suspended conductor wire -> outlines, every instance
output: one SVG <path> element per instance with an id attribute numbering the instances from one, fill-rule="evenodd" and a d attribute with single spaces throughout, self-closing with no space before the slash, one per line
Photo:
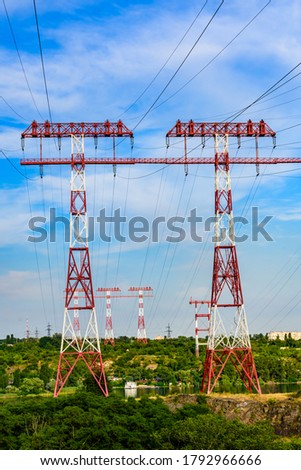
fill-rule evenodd
<path id="1" fill-rule="evenodd" d="M 191 187 L 190 192 L 186 205 L 184 213 L 184 218 L 187 215 L 192 195 L 196 181 L 196 174 L 193 180 Z M 163 288 L 163 290 L 167 282 L 168 277 L 172 267 L 176 253 L 178 245 L 177 243 L 176 245 L 173 252 L 171 261 L 169 265 L 168 272 L 168 273 L 165 280 Z M 177 316 L 177 313 L 176 312 L 173 316 L 172 324 Z M 184 297 L 182 297 L 181 305 L 182 305 L 184 301 Z M 177 312 L 181 311 L 179 306 L 178 305 L 178 309 Z M 174 312 L 176 310 L 173 308 L 170 309 Z M 200 166 L 197 166 L 197 172 L 199 167 Z M 188 291 L 189 286 L 186 290 Z M 184 182 L 187 179 L 185 178 Z M 202 152 L 203 154 L 203 150 L 202 148 Z M 174 299 L 175 301 L 176 303 L 176 299 Z M 202 153 L 201 156 L 202 158 Z M 184 190 L 184 185 L 183 188 Z"/>
<path id="2" fill-rule="evenodd" d="M 39 282 L 40 291 L 42 307 L 43 312 L 46 323 L 48 324 L 48 320 L 46 312 L 45 304 L 45 300 L 42 286 L 41 273 L 38 256 L 37 251 L 36 243 L 35 242 L 33 243 L 34 247 L 35 257 Z M 33 218 L 32 207 L 31 199 L 30 194 L 28 182 L 29 178 L 26 177 L 26 185 L 28 198 L 30 213 L 31 219 Z"/>
<path id="3" fill-rule="evenodd" d="M 152 104 L 143 115 L 133 129 L 134 130 L 137 128 L 150 112 L 172 82 L 189 57 L 203 36 L 215 17 L 222 6 L 224 2 L 224 0 L 222 0 L 220 4 L 200 34 L 197 39 L 173 74 L 172 76 L 159 94 L 158 96 Z"/>
<path id="4" fill-rule="evenodd" d="M 56 312 L 54 296 L 52 270 L 50 258 L 50 254 L 48 236 L 46 238 L 46 243 L 47 257 L 49 273 L 50 283 L 50 288 L 52 303 L 53 312 L 53 316 L 55 324 L 55 328 L 56 326 Z M 43 179 L 40 179 L 41 183 L 42 195 L 42 202 L 43 206 L 44 218 L 46 219 L 45 198 Z"/>
<path id="5" fill-rule="evenodd" d="M 278 325 L 286 318 L 287 318 L 290 313 L 300 304 L 300 298 L 289 310 L 286 314 L 282 316 L 280 320 L 275 324 L 273 324 L 273 330 L 275 330 Z M 301 292 L 301 290 L 299 290 L 290 300 L 273 318 L 278 317 L 283 311 L 286 308 L 292 303 L 292 301 L 296 299 Z"/>
<path id="6" fill-rule="evenodd" d="M 35 181 L 40 178 L 39 177 L 35 178 L 31 178 L 26 175 L 19 170 L 10 159 L 3 150 L 0 150 L 0 152 L 10 164 L 14 169 L 17 173 L 18 173 L 24 178 L 27 180 L 31 181 Z"/>
<path id="7" fill-rule="evenodd" d="M 158 283 L 158 285 L 160 288 L 160 295 L 159 292 L 156 298 L 156 306 L 155 306 L 153 301 L 150 312 L 150 319 L 153 314 L 153 309 L 156 312 L 163 294 L 167 281 L 174 258 L 174 255 L 172 256 L 171 261 L 167 270 L 167 274 L 166 274 L 162 287 L 162 283 L 163 275 L 167 261 L 168 256 L 171 243 L 168 243 L 167 248 L 165 252 L 165 255 Z M 176 216 L 178 216 L 179 211 L 184 191 L 186 180 L 186 178 L 184 178 L 178 203 L 176 211 Z M 174 253 L 176 249 L 176 247 L 175 246 Z M 151 320 L 149 323 L 151 324 Z"/>
<path id="8" fill-rule="evenodd" d="M 51 111 L 50 104 L 48 89 L 46 77 L 45 67 L 44 63 L 43 52 L 42 47 L 40 34 L 38 17 L 36 5 L 36 1 L 34 0 L 33 1 L 33 2 L 35 17 L 37 33 L 39 46 L 40 56 L 42 68 L 43 77 L 45 90 L 48 108 L 49 115 L 50 119 L 50 122 L 52 122 L 52 115 Z"/>
<path id="9" fill-rule="evenodd" d="M 120 117 L 127 113 L 144 95 L 155 81 L 160 74 L 164 69 L 176 52 L 188 34 L 203 11 L 205 7 L 208 2 L 208 0 L 206 0 L 202 7 L 199 11 L 187 30 L 174 49 L 165 62 L 150 82 L 136 99 L 120 116 Z"/>
<path id="10" fill-rule="evenodd" d="M 248 105 L 237 112 L 225 118 L 222 122 L 231 122 L 246 111 L 248 109 L 249 109 L 257 103 L 262 100 L 267 96 L 273 93 L 280 88 L 281 88 L 301 74 L 300 72 L 287 80 L 283 83 L 280 83 L 301 65 L 301 61 L 291 69 L 283 76 L 256 99 Z M 162 167 L 154 171 L 147 174 L 136 177 L 132 177 L 131 179 L 140 179 L 151 176 L 157 173 L 166 169 L 170 164 L 167 164 Z M 188 155 L 199 148 L 199 147 L 203 146 L 203 142 L 202 142 L 191 149 L 187 151 L 186 155 Z M 209 139 L 209 136 L 205 140 L 206 143 Z M 126 177 L 120 176 L 118 177 L 126 179 Z M 179 160 L 184 156 L 182 155 L 178 160 Z M 301 123 L 296 125 L 297 126 L 301 125 Z M 292 129 L 295 126 L 291 126 Z M 280 130 L 276 132 L 282 132 Z M 297 141 L 292 143 L 298 143 Z M 286 143 L 282 145 L 287 145 Z"/>
<path id="11" fill-rule="evenodd" d="M 284 271 L 289 264 L 291 260 L 286 260 L 285 262 L 273 277 L 260 292 L 255 301 L 254 301 L 249 304 L 249 308 L 254 309 L 257 305 L 262 303 L 262 299 L 263 299 L 267 291 L 271 294 L 271 291 L 278 290 L 278 286 L 283 284 L 284 278 L 289 274 L 290 270 L 294 268 L 297 263 L 299 263 L 298 257 L 291 266 L 284 273 Z M 300 251 L 300 247 L 298 247 L 291 256 L 293 257 Z M 255 318 L 250 322 L 253 323 Z M 257 314 L 256 318 L 259 316 Z"/>
<path id="12" fill-rule="evenodd" d="M 210 236 L 210 233 L 208 232 L 205 240 L 203 244 L 203 248 L 198 259 L 195 256 L 194 263 L 191 270 L 193 273 L 187 286 L 187 282 L 186 284 L 186 290 L 183 296 L 182 297 L 180 304 L 175 299 L 175 303 L 177 303 L 178 304 L 176 312 L 174 308 L 170 309 L 174 312 L 172 323 L 173 324 L 181 310 L 184 302 L 187 298 L 189 289 L 190 289 L 192 283 L 197 275 L 201 260 L 202 260 L 205 252 L 207 249 L 207 255 L 208 253 L 208 245 L 207 243 Z M 192 186 L 188 202 L 187 201 L 186 209 L 185 213 L 187 214 L 188 210 L 188 208 L 192 195 L 193 190 L 195 185 L 197 176 L 198 176 L 196 171 L 196 174 L 194 175 L 189 174 L 190 176 L 194 176 L 193 185 Z M 239 150 L 238 148 L 237 151 L 236 156 Z M 199 166 L 197 166 L 197 170 L 198 170 Z M 202 152 L 203 154 L 203 150 L 202 148 Z"/>
<path id="13" fill-rule="evenodd" d="M 110 250 L 111 242 L 108 242 L 107 254 L 106 258 L 105 275 L 104 284 L 105 288 L 107 286 L 108 270 L 109 262 Z M 113 214 L 114 205 L 115 193 L 115 186 L 116 178 L 113 178 L 112 198 L 111 201 L 111 217 Z M 108 237 L 111 239 L 112 231 L 112 224 L 110 224 L 109 233 Z"/>
<path id="14" fill-rule="evenodd" d="M 273 301 L 276 297 L 280 296 L 279 295 L 284 289 L 288 283 L 292 278 L 301 266 L 301 261 L 297 266 L 284 283 L 282 283 L 280 288 L 278 288 L 273 298 Z M 253 318 L 252 322 L 260 316 L 266 309 L 270 304 L 271 302 L 269 301 L 265 306 L 265 307 L 261 309 L 259 313 Z M 275 315 L 273 315 L 273 321 L 277 315 L 278 316 L 281 312 L 286 306 L 286 304 L 283 309 Z M 270 320 L 269 320 L 262 326 L 264 327 L 272 321 Z"/>
<path id="15" fill-rule="evenodd" d="M 269 0 L 265 6 L 243 27 L 227 44 L 227 45 L 218 52 L 206 65 L 189 80 L 175 92 L 155 107 L 152 109 L 157 109 L 175 96 L 181 91 L 189 84 L 198 76 L 210 65 L 232 44 L 251 24 L 264 10 L 271 2 L 271 0 Z"/>
<path id="16" fill-rule="evenodd" d="M 267 7 L 271 2 L 271 0 L 269 0 L 266 4 L 248 23 L 227 43 L 225 47 L 220 50 L 206 65 L 190 79 L 175 92 L 163 101 L 157 105 L 154 109 L 157 109 L 175 96 L 181 91 L 197 77 L 210 65 L 236 40 L 253 22 Z"/>
<path id="17" fill-rule="evenodd" d="M 117 286 L 117 282 L 119 273 L 120 263 L 122 248 L 122 241 L 120 241 L 118 256 L 117 263 L 116 271 L 115 280 L 114 286 Z M 127 181 L 125 198 L 124 209 L 125 214 L 127 209 L 128 198 L 129 188 L 130 178 L 128 178 Z M 130 176 L 131 168 L 129 166 L 128 173 Z"/>
<path id="18" fill-rule="evenodd" d="M 119 247 L 117 261 L 117 263 L 115 275 L 115 279 L 114 286 L 117 287 L 119 282 L 118 279 L 119 274 L 120 264 L 122 253 L 123 242 L 121 241 L 120 240 Z M 126 185 L 126 191 L 124 205 L 124 212 L 126 215 L 128 200 L 130 182 L 130 179 L 128 179 Z M 115 306 L 117 312 L 119 308 L 119 303 L 120 299 L 116 297 L 116 301 Z M 131 172 L 131 167 L 129 166 L 128 171 L 129 176 Z"/>
<path id="19" fill-rule="evenodd" d="M 9 25 L 14 44 L 19 60 L 25 80 L 32 99 L 34 105 L 38 113 L 42 120 L 43 120 L 43 118 L 38 108 L 31 88 L 25 70 L 21 57 L 16 39 L 12 26 L 8 12 L 6 5 L 5 0 L 3 0 L 3 3 L 7 20 Z M 26 121 L 27 120 L 14 111 L 12 107 L 2 98 L 5 102 L 21 119 Z"/>
<path id="20" fill-rule="evenodd" d="M 261 103 L 265 103 L 292 92 L 296 90 L 297 89 L 301 88 L 301 85 L 299 85 L 286 91 L 278 94 L 269 98 L 265 99 L 262 100 Z M 227 113 L 222 113 L 214 115 L 208 116 L 202 119 L 207 121 L 211 119 L 216 121 L 216 119 L 222 117 L 229 116 L 229 112 Z M 299 115 L 295 115 L 293 116 L 286 116 L 286 118 L 291 118 L 300 117 Z M 236 110 L 232 112 L 231 113 L 231 114 L 235 114 L 241 110 Z M 269 119 L 283 119 L 282 117 L 280 118 L 281 117 L 277 118 L 275 117 Z M 299 74 L 295 74 L 297 75 L 293 77 L 293 79 L 297 77 Z M 256 112 L 258 112 L 263 110 L 259 110 Z M 269 108 L 264 108 L 267 109 L 271 109 Z M 140 148 L 138 147 L 136 146 L 136 148 Z"/>
<path id="21" fill-rule="evenodd" d="M 56 256 L 56 261 L 58 273 L 58 275 L 60 278 L 60 285 L 63 285 L 64 280 L 63 279 L 63 273 L 61 267 L 62 264 L 61 263 L 62 259 L 59 256 L 58 247 L 58 243 L 56 243 L 54 244 L 55 248 Z M 53 209 L 55 206 L 55 202 L 54 204 L 55 199 L 54 192 L 54 186 L 52 181 L 53 179 L 52 168 L 51 164 L 49 167 L 50 179 L 51 185 L 52 205 Z M 64 240 L 63 242 L 63 247 L 62 254 L 65 252 L 64 247 Z"/>
<path id="22" fill-rule="evenodd" d="M 144 274 L 149 254 L 150 247 L 151 241 L 151 237 L 149 237 L 148 241 L 147 248 L 144 260 L 144 262 L 141 275 L 140 278 L 139 284 L 141 287 L 142 283 Z M 157 193 L 157 197 L 156 201 L 155 208 L 153 216 L 153 220 L 155 220 L 157 213 L 159 202 L 160 197 L 161 193 L 163 176 L 163 172 L 161 172 L 161 176 L 159 185 L 159 189 Z M 167 156 L 168 148 L 166 148 L 166 150 L 165 159 Z"/>
<path id="23" fill-rule="evenodd" d="M 301 72 L 300 72 L 289 79 L 284 83 L 280 83 L 301 65 L 301 62 L 300 62 L 295 66 L 281 78 L 257 98 L 252 102 L 250 104 L 243 108 L 237 113 L 231 116 L 227 120 L 227 122 L 230 118 L 232 122 L 233 121 L 242 114 L 264 98 L 277 90 L 301 74 Z"/>
<path id="24" fill-rule="evenodd" d="M 294 125 L 293 125 L 286 128 L 284 128 L 280 130 L 277 131 L 277 135 L 278 134 L 285 131 L 301 126 L 301 123 L 299 123 Z"/>
<path id="25" fill-rule="evenodd" d="M 294 79 L 301 74 L 300 72 L 287 80 L 283 83 L 280 83 L 301 65 L 301 61 L 290 70 L 289 71 L 257 98 L 248 105 L 242 109 L 238 112 L 229 116 L 221 122 L 232 122 L 238 117 L 257 103 L 267 96 L 268 96 L 284 86 L 289 82 Z M 194 147 L 186 153 L 188 154 L 195 150 L 204 144 L 203 142 Z M 205 142 L 209 140 L 209 136 L 205 140 Z"/>
<path id="26" fill-rule="evenodd" d="M 13 112 L 15 114 L 24 121 L 27 121 L 27 119 L 25 118 L 16 111 L 7 101 L 3 96 L 0 96 L 0 97 L 3 101 Z"/>
<path id="27" fill-rule="evenodd" d="M 163 181 L 163 178 L 164 174 L 162 171 L 159 186 L 159 190 L 157 191 L 157 195 L 154 213 L 154 220 L 155 218 L 157 213 L 160 200 L 163 197 L 161 196 L 162 190 L 162 185 L 164 188 L 165 181 Z M 151 241 L 151 237 L 149 237 L 148 242 L 146 253 L 144 257 L 144 261 L 142 269 L 142 273 L 140 277 L 139 285 L 143 285 L 142 284 L 143 277 L 147 262 L 149 251 Z M 130 325 L 132 322 L 134 313 L 132 313 L 129 322 L 127 329 L 125 333 L 126 334 L 128 333 Z M 158 253 L 160 245 L 158 245 L 153 266 L 155 265 L 158 255 Z M 152 275 L 153 269 L 149 277 L 152 278 Z M 154 302 L 154 298 L 153 297 L 152 302 L 153 303 Z M 169 149 L 166 149 L 166 155 L 168 150 Z M 170 201 L 170 205 L 172 203 L 171 202 L 172 198 Z M 170 208 L 169 206 L 168 213 Z M 165 172 L 165 176 L 167 176 L 166 174 Z"/>
<path id="28" fill-rule="evenodd" d="M 293 71 L 300 67 L 301 63 L 300 62 L 292 68 L 276 82 L 263 93 L 249 104 L 237 112 L 232 114 L 224 119 L 222 122 L 232 122 L 238 117 L 246 111 L 265 98 L 284 86 L 288 83 L 293 80 L 301 74 L 301 72 L 299 72 L 292 77 L 291 77 L 283 83 L 281 83 L 284 79 L 290 75 Z M 195 147 L 190 151 L 192 151 L 204 144 L 202 143 Z M 207 141 L 209 137 L 204 140 Z M 186 152 L 189 153 L 191 152 Z"/>

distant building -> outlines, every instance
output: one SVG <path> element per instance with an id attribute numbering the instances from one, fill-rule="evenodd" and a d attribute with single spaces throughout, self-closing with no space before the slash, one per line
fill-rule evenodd
<path id="1" fill-rule="evenodd" d="M 164 336 L 158 335 L 154 337 L 154 340 L 163 340 L 166 338 Z"/>
<path id="2" fill-rule="evenodd" d="M 268 340 L 274 340 L 278 339 L 280 340 L 284 340 L 290 337 L 295 340 L 301 340 L 301 332 L 285 331 L 274 331 L 267 333 Z"/>

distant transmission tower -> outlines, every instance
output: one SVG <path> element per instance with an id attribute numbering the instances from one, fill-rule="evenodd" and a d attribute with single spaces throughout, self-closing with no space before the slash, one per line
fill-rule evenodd
<path id="1" fill-rule="evenodd" d="M 203 339 L 200 343 L 199 337 L 199 333 L 201 332 L 205 332 L 209 333 L 210 308 L 210 301 L 207 301 L 193 300 L 192 297 L 188 303 L 195 306 L 195 351 L 196 357 L 199 357 L 199 346 L 207 345 L 207 343 Z M 198 305 L 202 305 L 207 304 L 208 308 L 208 309 L 207 313 L 199 313 L 198 310 Z M 202 325 L 200 326 L 198 322 L 199 319 L 207 319 L 208 323 L 208 325 Z"/>
<path id="2" fill-rule="evenodd" d="M 112 292 L 115 293 L 121 292 L 120 288 L 119 287 L 115 287 L 107 288 L 102 287 L 97 289 L 98 292 L 105 292 L 105 296 L 97 296 L 100 297 L 105 297 L 106 301 L 106 316 L 105 331 L 105 335 L 104 344 L 111 344 L 113 347 L 115 344 L 112 320 L 112 314 L 111 299 L 112 297 L 116 298 L 117 297 L 121 297 L 117 294 L 111 294 Z"/>
<path id="3" fill-rule="evenodd" d="M 38 339 L 39 337 L 38 327 L 37 329 L 36 327 L 35 332 L 35 338 Z"/>
<path id="4" fill-rule="evenodd" d="M 167 338 L 171 338 L 171 335 L 172 331 L 170 327 L 170 325 L 169 323 L 166 330 L 167 336 Z"/>
<path id="5" fill-rule="evenodd" d="M 144 296 L 143 292 L 152 292 L 153 289 L 150 287 L 130 287 L 129 290 L 131 292 L 138 292 L 139 299 L 138 310 L 138 322 L 137 341 L 140 342 L 147 343 L 147 339 L 145 323 L 144 310 Z"/>
<path id="6" fill-rule="evenodd" d="M 29 322 L 27 318 L 26 323 L 26 329 L 25 336 L 26 340 L 28 340 L 30 336 L 29 326 Z"/>
<path id="7" fill-rule="evenodd" d="M 46 330 L 47 332 L 47 336 L 50 337 L 51 335 L 51 326 L 49 322 L 48 322 Z"/>

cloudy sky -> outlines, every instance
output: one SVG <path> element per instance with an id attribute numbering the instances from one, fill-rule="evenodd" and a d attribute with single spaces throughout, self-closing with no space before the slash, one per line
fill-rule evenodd
<path id="1" fill-rule="evenodd" d="M 68 218 L 70 168 L 61 166 L 45 167 L 43 178 L 39 177 L 39 168 L 20 166 L 20 158 L 38 157 L 38 143 L 27 138 L 24 153 L 21 149 L 20 135 L 34 119 L 40 122 L 50 118 L 53 122 L 121 120 L 135 133 L 134 150 L 126 140 L 116 147 L 118 156 L 150 157 L 155 156 L 179 157 L 184 153 L 182 140 L 174 140 L 167 151 L 164 136 L 177 120 L 224 121 L 245 108 L 271 88 L 271 92 L 239 115 L 239 122 L 264 119 L 277 133 L 277 147 L 273 149 L 270 139 L 260 141 L 260 156 L 300 157 L 301 99 L 300 61 L 301 39 L 301 8 L 299 0 L 199 1 L 181 2 L 177 0 L 98 1 L 56 0 L 49 2 L 22 0 L 0 1 L 0 157 L 1 171 L 0 304 L 0 338 L 10 334 L 24 338 L 27 319 L 31 334 L 45 335 L 48 322 L 52 325 L 52 332 L 62 330 L 68 247 L 61 221 L 55 224 L 54 240 L 47 239 L 39 243 L 28 242 L 28 236 L 38 236 L 28 225 L 33 217 L 46 217 L 46 224 L 38 224 L 49 232 L 50 213 Z M 209 299 L 212 273 L 213 245 L 210 232 L 200 223 L 197 231 L 203 242 L 191 240 L 187 218 L 194 209 L 204 222 L 214 211 L 214 167 L 190 166 L 186 178 L 182 167 L 146 166 L 118 167 L 115 179 L 111 167 L 90 166 L 86 170 L 88 207 L 94 237 L 90 244 L 94 287 L 120 286 L 124 295 L 131 285 L 146 285 L 154 287 L 154 297 L 145 299 L 145 316 L 148 337 L 164 334 L 169 323 L 173 336 L 194 334 L 194 309 L 188 303 L 190 297 Z M 243 165 L 231 168 L 235 216 L 244 216 L 249 224 L 237 226 L 239 235 L 246 234 L 248 239 L 237 247 L 250 333 L 278 330 L 301 330 L 300 281 L 301 254 L 300 237 L 300 185 L 301 171 L 296 164 L 261 166 L 258 177 L 253 166 Z M 135 335 L 137 331 L 137 300 L 123 298 L 112 301 L 114 335 Z M 117 209 L 128 219 L 121 229 L 126 242 L 116 240 L 110 223 L 106 228 L 113 241 L 109 244 L 100 239 L 97 217 L 103 208 L 108 216 Z M 158 232 L 158 242 L 149 237 L 141 243 L 129 238 L 129 220 L 139 216 L 146 219 L 151 227 L 154 218 L 165 217 Z M 165 237 L 179 235 L 170 231 L 166 221 L 173 217 L 184 217 L 185 239 L 179 243 L 167 242 Z M 252 241 L 252 219 L 258 210 L 258 221 L 273 216 L 265 227 L 273 241 L 268 241 L 261 235 Z M 100 141 L 97 150 L 86 138 L 85 155 L 102 157 L 112 155 L 111 141 Z M 230 155 L 243 157 L 255 155 L 254 141 L 246 140 L 239 150 L 234 139 L 230 143 Z M 192 156 L 213 156 L 213 143 L 209 140 L 203 150 L 196 139 L 187 143 Z M 44 157 L 59 157 L 57 143 L 51 140 L 44 143 Z M 102 337 L 104 333 L 104 300 L 97 298 L 97 310 Z M 61 156 L 70 156 L 70 140 L 64 139 Z M 35 5 L 42 49 L 41 56 L 36 20 Z"/>

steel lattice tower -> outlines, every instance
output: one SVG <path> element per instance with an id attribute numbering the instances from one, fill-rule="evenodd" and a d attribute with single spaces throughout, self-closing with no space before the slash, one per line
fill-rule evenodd
<path id="1" fill-rule="evenodd" d="M 22 149 L 24 150 L 24 138 L 40 138 L 40 158 L 31 160 L 33 165 L 39 165 L 41 177 L 45 160 L 42 151 L 42 138 L 58 138 L 58 148 L 61 149 L 61 138 L 71 138 L 71 157 L 66 159 L 62 158 L 48 160 L 48 164 L 71 165 L 70 229 L 70 237 L 64 316 L 61 346 L 54 394 L 56 398 L 67 381 L 71 373 L 79 360 L 83 361 L 94 378 L 104 396 L 108 396 L 108 391 L 101 352 L 96 316 L 88 242 L 88 225 L 86 193 L 85 164 L 92 161 L 84 156 L 84 137 L 93 137 L 96 149 L 98 137 L 106 138 L 113 137 L 113 155 L 112 164 L 114 169 L 116 156 L 115 137 L 130 137 L 133 142 L 133 133 L 120 120 L 114 124 L 108 120 L 104 122 L 84 123 L 54 123 L 47 121 L 40 123 L 33 121 L 29 127 L 21 134 Z M 82 296 L 78 297 L 78 292 L 83 292 Z"/>
<path id="2" fill-rule="evenodd" d="M 108 392 L 100 346 L 95 307 L 88 243 L 88 223 L 86 197 L 85 165 L 84 150 L 84 138 L 72 136 L 71 140 L 72 144 L 71 182 L 70 217 L 70 238 L 68 266 L 63 327 L 60 354 L 54 394 L 56 398 L 67 381 L 72 371 L 79 360 L 83 360 L 98 385 L 104 396 L 108 396 Z M 83 292 L 83 297 L 78 297 L 78 291 Z M 83 335 L 80 333 L 83 328 Z"/>
<path id="3" fill-rule="evenodd" d="M 111 304 L 111 292 L 107 290 L 106 295 L 106 316 L 105 335 L 104 344 L 110 343 L 114 346 L 115 345 L 113 329 L 112 321 Z"/>
<path id="4" fill-rule="evenodd" d="M 111 292 L 121 292 L 120 288 L 118 287 L 106 288 L 102 287 L 97 289 L 98 292 L 102 292 L 105 293 L 106 305 L 106 314 L 105 319 L 106 317 L 105 330 L 105 335 L 104 344 L 108 344 L 109 342 L 113 347 L 115 344 L 112 319 L 111 299 L 112 297 Z M 113 298 L 119 297 L 121 296 L 117 294 L 113 294 Z M 101 296 L 97 296 L 102 298 L 104 297 L 102 294 Z"/>
<path id="5" fill-rule="evenodd" d="M 138 320 L 137 341 L 140 342 L 147 343 L 147 339 L 145 323 L 144 311 L 144 307 L 143 292 L 145 291 L 149 292 L 152 291 L 152 287 L 131 287 L 130 286 L 129 291 L 134 292 L 138 292 L 139 299 L 138 308 Z"/>
<path id="6" fill-rule="evenodd" d="M 190 305 L 194 305 L 195 307 L 195 349 L 196 357 L 199 357 L 199 346 L 203 346 L 203 345 L 207 346 L 207 342 L 202 341 L 201 343 L 199 340 L 199 333 L 202 332 L 209 332 L 209 328 L 210 312 L 210 301 L 193 300 L 192 297 L 189 302 Z M 198 305 L 205 305 L 203 304 L 207 305 L 207 313 L 202 313 L 198 312 Z M 198 319 L 207 320 L 209 324 L 199 326 Z"/>
<path id="7" fill-rule="evenodd" d="M 229 161 L 228 146 L 228 135 L 215 135 L 215 196 L 214 253 L 212 286 L 210 308 L 209 332 L 201 391 L 210 393 L 217 383 L 227 363 L 231 362 L 235 367 L 246 388 L 250 391 L 255 390 L 261 393 L 250 342 L 238 263 L 235 241 Z M 223 319 L 228 308 L 234 310 L 234 320 L 229 332 L 225 326 Z"/>
<path id="8" fill-rule="evenodd" d="M 228 136 L 234 136 L 238 138 L 239 146 L 241 137 L 255 137 L 256 147 L 256 158 L 251 162 L 256 164 L 257 173 L 259 172 L 258 137 L 273 137 L 275 145 L 275 132 L 262 120 L 258 123 L 254 123 L 250 120 L 246 123 L 196 123 L 191 120 L 186 124 L 178 120 L 176 124 L 167 134 L 167 146 L 171 137 L 184 137 L 184 162 L 190 162 L 187 158 L 187 137 L 201 137 L 203 146 L 207 137 L 214 137 L 215 155 L 214 159 L 215 171 L 215 191 L 214 254 L 211 299 L 208 305 L 210 311 L 208 316 L 209 322 L 209 329 L 201 391 L 209 394 L 215 387 L 227 363 L 232 363 L 238 372 L 243 383 L 249 391 L 254 390 L 261 394 L 260 386 L 253 357 L 248 330 L 236 250 L 230 175 L 230 160 L 228 150 Z M 198 317 L 196 315 L 196 343 L 198 331 L 197 321 Z M 194 301 L 196 308 L 201 301 Z M 198 355 L 198 343 L 195 350 Z"/>

